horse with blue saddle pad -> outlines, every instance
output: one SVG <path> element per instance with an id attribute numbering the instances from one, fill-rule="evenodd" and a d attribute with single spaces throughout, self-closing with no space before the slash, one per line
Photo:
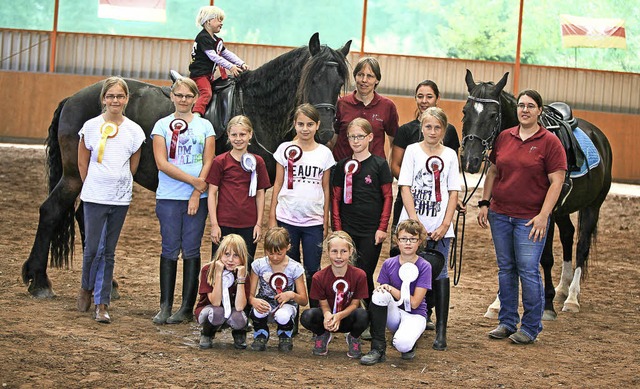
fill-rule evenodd
<path id="1" fill-rule="evenodd" d="M 586 120 L 573 118 L 570 107 L 563 103 L 554 103 L 544 109 L 548 122 L 542 124 L 547 128 L 555 131 L 573 158 L 569 163 L 570 190 L 564 191 L 552 214 L 545 246 L 541 260 L 545 278 L 545 311 L 542 320 L 554 320 L 557 316 L 553 304 L 554 299 L 564 302 L 563 311 L 578 312 L 580 307 L 578 299 L 582 277 L 587 275 L 587 262 L 592 241 L 596 234 L 600 208 L 606 197 L 611 185 L 612 151 L 608 140 L 602 131 Z M 500 131 L 517 125 L 516 100 L 514 96 L 503 91 L 510 73 L 505 73 L 500 82 L 475 82 L 471 73 L 468 69 L 465 78 L 469 94 L 468 100 L 463 109 L 462 148 L 461 158 L 463 171 L 476 174 L 486 159 L 495 139 Z M 552 249 L 553 245 L 554 225 L 558 225 L 563 251 L 563 266 L 560 284 L 554 289 L 551 273 L 554 260 Z M 570 213 L 579 212 L 575 272 L 572 266 L 573 247 L 575 228 L 570 218 Z M 497 297 L 485 316 L 496 317 L 499 310 L 499 301 Z"/>

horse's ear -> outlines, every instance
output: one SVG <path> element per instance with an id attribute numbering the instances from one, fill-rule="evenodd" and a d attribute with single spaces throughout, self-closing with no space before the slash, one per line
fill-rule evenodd
<path id="1" fill-rule="evenodd" d="M 317 32 L 315 33 L 314 33 L 310 39 L 309 44 L 309 48 L 310 52 L 313 56 L 320 52 L 320 48 L 319 33 Z"/>
<path id="2" fill-rule="evenodd" d="M 471 71 L 468 69 L 466 69 L 466 74 L 465 79 L 469 93 L 471 93 L 474 88 L 475 88 L 476 84 L 473 78 Z"/>
<path id="3" fill-rule="evenodd" d="M 498 93 L 502 92 L 502 91 L 506 85 L 508 78 L 509 72 L 506 72 L 499 82 L 496 85 L 496 91 L 500 91 Z"/>
<path id="4" fill-rule="evenodd" d="M 343 47 L 338 50 L 341 52 L 346 58 L 350 50 L 350 46 L 352 42 L 352 40 L 348 40 Z"/>

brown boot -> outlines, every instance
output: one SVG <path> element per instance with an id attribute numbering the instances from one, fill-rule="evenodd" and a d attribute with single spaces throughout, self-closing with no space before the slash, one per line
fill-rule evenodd
<path id="1" fill-rule="evenodd" d="M 86 312 L 89 310 L 91 303 L 92 291 L 90 290 L 86 290 L 80 287 L 77 299 L 77 308 L 79 312 Z"/>
<path id="2" fill-rule="evenodd" d="M 96 304 L 95 320 L 100 323 L 104 323 L 107 324 L 111 322 L 111 320 L 108 311 L 108 306 L 105 304 L 98 304 L 97 306 Z"/>

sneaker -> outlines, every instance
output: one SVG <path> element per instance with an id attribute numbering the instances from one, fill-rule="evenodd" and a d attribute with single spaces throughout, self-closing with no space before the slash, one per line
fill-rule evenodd
<path id="1" fill-rule="evenodd" d="M 365 365 L 373 365 L 380 362 L 384 362 L 386 360 L 385 351 L 376 349 L 371 349 L 371 351 L 365 355 L 360 359 L 360 364 Z"/>
<path id="2" fill-rule="evenodd" d="M 100 323 L 107 324 L 109 324 L 111 321 L 108 311 L 108 308 L 106 304 L 97 304 L 96 307 L 95 316 L 95 320 Z"/>
<path id="3" fill-rule="evenodd" d="M 281 352 L 288 352 L 292 351 L 293 347 L 292 339 L 293 338 L 284 336 L 279 338 L 279 342 L 278 349 Z"/>
<path id="4" fill-rule="evenodd" d="M 413 347 L 410 351 L 401 353 L 401 359 L 406 360 L 410 360 L 414 359 L 416 350 L 416 347 L 415 343 Z"/>
<path id="5" fill-rule="evenodd" d="M 246 339 L 246 332 L 242 330 L 234 330 L 233 332 L 232 330 L 232 335 L 234 342 L 234 348 L 239 350 L 241 349 L 245 349 L 247 348 Z"/>
<path id="6" fill-rule="evenodd" d="M 256 338 L 255 338 L 252 344 L 251 345 L 251 349 L 254 351 L 266 351 L 267 346 L 268 338 L 261 336 Z"/>
<path id="7" fill-rule="evenodd" d="M 519 330 L 518 331 L 510 335 L 509 338 L 513 343 L 525 345 L 534 343 L 535 340 L 526 335 L 523 331 Z"/>
<path id="8" fill-rule="evenodd" d="M 357 338 L 353 337 L 350 333 L 346 335 L 346 340 L 348 345 L 348 349 L 347 356 L 350 358 L 361 358 L 362 356 L 361 346 L 361 342 L 360 338 Z"/>
<path id="9" fill-rule="evenodd" d="M 431 331 L 435 330 L 435 325 L 432 321 L 430 317 L 428 317 L 426 322 L 426 326 L 425 330 L 427 330 Z"/>
<path id="10" fill-rule="evenodd" d="M 200 336 L 199 347 L 201 349 L 208 349 L 212 348 L 212 340 L 211 336 L 202 335 Z"/>
<path id="11" fill-rule="evenodd" d="M 496 328 L 488 333 L 488 336 L 493 339 L 504 339 L 508 337 L 514 333 L 516 331 L 513 331 L 502 325 L 498 325 Z"/>
<path id="12" fill-rule="evenodd" d="M 360 339 L 368 341 L 372 340 L 372 337 L 370 332 L 370 328 L 368 326 L 363 332 L 360 337 Z"/>
<path id="13" fill-rule="evenodd" d="M 332 334 L 326 330 L 324 333 L 315 337 L 314 346 L 312 351 L 313 355 L 320 356 L 326 355 L 328 352 L 328 345 L 332 338 Z"/>

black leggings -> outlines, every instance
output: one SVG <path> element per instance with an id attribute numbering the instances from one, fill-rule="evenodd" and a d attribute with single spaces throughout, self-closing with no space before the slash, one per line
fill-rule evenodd
<path id="1" fill-rule="evenodd" d="M 365 237 L 361 237 L 353 234 L 351 230 L 345 229 L 345 230 L 353 239 L 357 253 L 355 266 L 361 269 L 366 273 L 369 296 L 372 295 L 374 288 L 374 283 L 373 276 L 379 261 L 380 254 L 382 248 L 382 244 L 375 245 L 375 235 L 370 235 Z M 365 299 L 367 306 L 371 298 L 370 297 Z"/>
<path id="2" fill-rule="evenodd" d="M 349 333 L 357 339 L 368 326 L 368 312 L 362 308 L 357 308 L 348 316 L 341 320 L 338 332 L 345 333 Z M 300 322 L 307 330 L 311 331 L 316 335 L 322 335 L 326 330 L 323 323 L 324 317 L 322 310 L 319 308 L 311 308 L 304 311 L 301 316 Z"/>

